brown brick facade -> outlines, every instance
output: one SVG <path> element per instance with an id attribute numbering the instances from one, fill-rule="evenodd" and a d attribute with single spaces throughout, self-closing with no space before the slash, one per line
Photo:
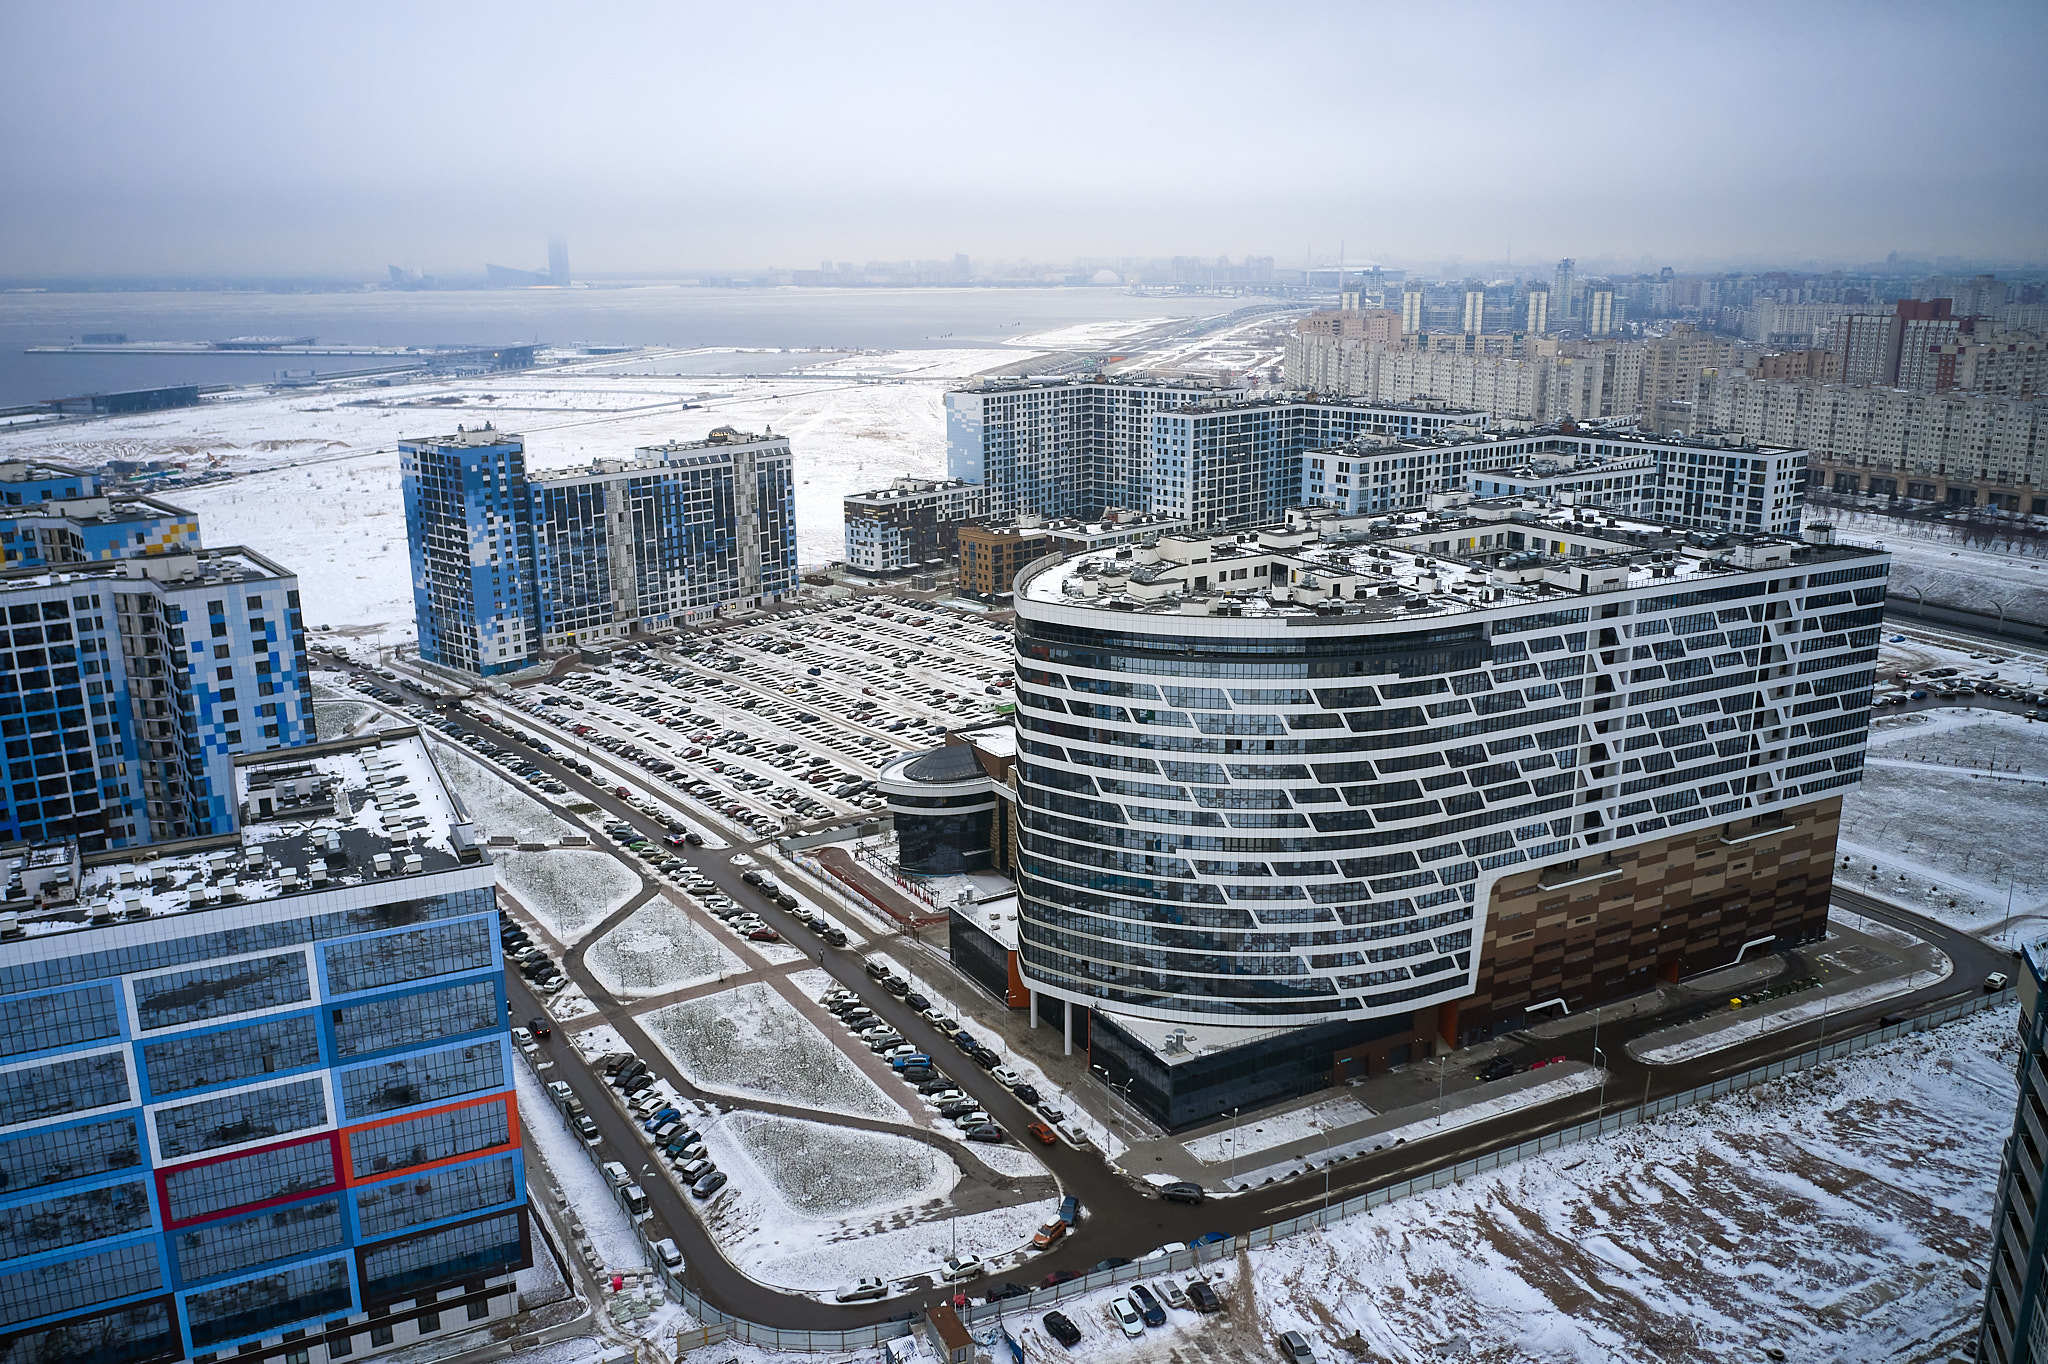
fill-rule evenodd
<path id="1" fill-rule="evenodd" d="M 1841 804 L 1838 798 L 1786 814 L 1716 826 L 1610 854 L 1597 853 L 1504 877 L 1494 888 L 1487 916 L 1475 994 L 1443 1009 L 1442 1034 L 1463 1044 L 1521 1024 L 1528 1004 L 1563 997 L 1572 1010 L 1649 990 L 1655 985 L 1733 962 L 1743 943 L 1775 934 L 1778 947 L 1816 938 L 1825 930 Z"/>

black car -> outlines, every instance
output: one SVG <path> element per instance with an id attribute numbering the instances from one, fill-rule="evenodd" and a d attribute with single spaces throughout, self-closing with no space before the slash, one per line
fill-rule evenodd
<path id="1" fill-rule="evenodd" d="M 1165 1324 L 1166 1318 L 1164 1307 L 1148 1288 L 1141 1284 L 1134 1284 L 1128 1292 L 1133 1304 L 1138 1310 L 1145 1324 L 1149 1327 L 1160 1327 Z"/>
<path id="2" fill-rule="evenodd" d="M 1062 1347 L 1070 1348 L 1079 1343 L 1082 1337 L 1077 1327 L 1062 1312 L 1054 1311 L 1046 1314 L 1042 1320 L 1046 1330 Z"/>
<path id="3" fill-rule="evenodd" d="M 974 1060 L 985 1069 L 993 1069 L 1000 1061 L 1000 1054 L 985 1046 L 978 1046 L 972 1054 Z"/>
<path id="4" fill-rule="evenodd" d="M 542 1016 L 536 1016 L 528 1020 L 527 1028 L 535 1038 L 548 1038 L 551 1034 L 551 1025 L 548 1019 Z"/>
<path id="5" fill-rule="evenodd" d="M 898 1071 L 898 1076 L 905 1081 L 914 1084 L 921 1084 L 930 1080 L 933 1074 L 930 1068 L 925 1066 L 907 1066 Z"/>
<path id="6" fill-rule="evenodd" d="M 910 991 L 904 998 L 904 1002 L 911 1007 L 922 1011 L 931 1007 L 928 998 L 915 991 Z"/>
<path id="7" fill-rule="evenodd" d="M 1101 1272 L 1127 1266 L 1133 1262 L 1127 1258 L 1119 1257 L 1108 1257 L 1096 1263 L 1090 1272 Z"/>
<path id="8" fill-rule="evenodd" d="M 1223 1305 L 1220 1298 L 1205 1280 L 1195 1279 L 1189 1282 L 1186 1290 L 1190 1301 L 1197 1311 L 1204 1314 L 1211 1314 L 1222 1310 Z"/>
<path id="9" fill-rule="evenodd" d="M 1494 1081 L 1516 1074 L 1519 1068 L 1515 1060 L 1502 1055 L 1489 1061 L 1477 1072 L 1481 1081 Z"/>
<path id="10" fill-rule="evenodd" d="M 1013 1088 L 1012 1092 L 1021 1101 L 1027 1104 L 1035 1105 L 1039 1102 L 1040 1096 L 1033 1085 L 1026 1083 L 1020 1083 Z"/>
<path id="11" fill-rule="evenodd" d="M 941 1116 L 949 1119 L 973 1111 L 980 1105 L 972 1099 L 963 1098 L 945 1104 L 938 1110 Z"/>
<path id="12" fill-rule="evenodd" d="M 940 1072 L 932 1071 L 928 1077 L 917 1084 L 918 1091 L 922 1094 L 938 1093 L 953 1086 L 951 1080 Z"/>
<path id="13" fill-rule="evenodd" d="M 821 935 L 827 943 L 836 947 L 845 947 L 848 941 L 847 936 L 844 931 L 836 926 L 829 926 L 822 930 Z"/>
<path id="14" fill-rule="evenodd" d="M 992 1302 L 1027 1295 L 1030 1291 L 1027 1287 L 1013 1281 L 1004 1281 L 1003 1283 L 988 1290 L 985 1299 Z"/>

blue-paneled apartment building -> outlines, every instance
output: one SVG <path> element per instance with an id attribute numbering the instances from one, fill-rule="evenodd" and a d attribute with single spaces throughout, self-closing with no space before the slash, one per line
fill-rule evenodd
<path id="1" fill-rule="evenodd" d="M 247 548 L 202 548 L 195 516 L 151 499 L 104 495 L 92 474 L 52 466 L 0 463 L 0 680 L 0 745 L 4 745 L 6 786 L 0 801 L 0 842 L 76 839 L 89 851 L 231 832 L 235 818 L 230 795 L 232 758 L 304 742 L 314 733 L 296 577 Z"/>
<path id="2" fill-rule="evenodd" d="M 537 663 L 545 652 L 623 638 L 782 599 L 798 586 L 791 449 L 786 438 L 717 429 L 706 440 L 641 448 L 630 459 L 601 461 L 567 473 L 528 474 L 523 438 L 488 427 L 399 443 L 420 658 L 436 665 L 487 676 L 509 672 Z"/>
<path id="3" fill-rule="evenodd" d="M 244 1359 L 250 1364 L 330 1364 L 516 1313 L 516 1271 L 531 1261 L 492 866 L 414 729 L 323 745 L 316 740 L 295 577 L 250 550 L 203 548 L 192 514 L 148 499 L 104 494 L 90 473 L 21 462 L 0 464 L 0 738 L 6 758 L 0 822 L 0 1364 Z"/>

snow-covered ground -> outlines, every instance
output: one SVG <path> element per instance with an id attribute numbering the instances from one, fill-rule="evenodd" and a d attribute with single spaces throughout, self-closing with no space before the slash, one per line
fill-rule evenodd
<path id="1" fill-rule="evenodd" d="M 1939 971 L 1927 971 L 1877 980 L 1840 993 L 1826 994 L 1814 991 L 1785 1002 L 1713 1017 L 1712 1027 L 1696 1023 L 1655 1031 L 1628 1043 L 1629 1054 L 1646 1063 L 1663 1065 L 1691 1059 L 1791 1028 L 1825 1022 L 1828 1013 L 1855 1009 L 1914 992 L 1947 977 L 1954 968 L 1945 958 Z"/>
<path id="2" fill-rule="evenodd" d="M 1244 1120 L 1234 1127 L 1187 1141 L 1183 1145 L 1189 1154 L 1206 1164 L 1220 1164 L 1261 1152 L 1319 1135 L 1323 1130 L 1346 1127 L 1370 1119 L 1374 1112 L 1351 1095 L 1341 1095 L 1320 1102 Z"/>
<path id="3" fill-rule="evenodd" d="M 1845 799 L 1837 881 L 1921 911 L 1969 932 L 1995 936 L 2024 930 L 2048 911 L 2048 727 L 2000 712 L 1958 709 L 1882 717 L 1875 725 L 1863 780 Z"/>
<path id="4" fill-rule="evenodd" d="M 894 1280 L 933 1273 L 952 1250 L 992 1258 L 1018 1251 L 1055 1206 L 1044 1200 L 949 1218 L 947 1197 L 960 1175 L 952 1162 L 928 1146 L 906 1138 L 758 1114 L 735 1113 L 709 1132 L 713 1153 L 732 1180 L 704 1210 L 707 1226 L 728 1258 L 752 1278 L 783 1287 L 827 1294 L 868 1275 Z"/>
<path id="5" fill-rule="evenodd" d="M 574 1214 L 581 1220 L 595 1253 L 609 1270 L 646 1268 L 646 1251 L 623 1208 L 613 1198 L 610 1189 L 582 1142 L 572 1133 L 528 1065 L 515 1063 L 519 1112 L 529 1151 L 537 1151 Z"/>
<path id="6" fill-rule="evenodd" d="M 495 856 L 499 882 L 562 943 L 574 944 L 593 926 L 628 902 L 641 886 L 638 876 L 607 852 L 557 851 L 500 853 Z"/>
<path id="7" fill-rule="evenodd" d="M 2000 607 L 2010 616 L 2037 621 L 2048 620 L 2048 560 L 2037 556 L 2041 546 L 2013 542 L 1981 533 L 1967 541 L 1961 529 L 1940 523 L 1916 522 L 1843 508 L 1813 506 L 1809 516 L 1839 525 L 1847 538 L 1858 543 L 1879 544 L 1894 556 L 1889 585 L 1890 595 L 1911 601 L 1921 599 L 1988 612 Z"/>
<path id="8" fill-rule="evenodd" d="M 509 780 L 470 758 L 454 745 L 434 744 L 435 760 L 447 783 L 485 836 L 509 835 L 522 842 L 545 843 L 559 842 L 564 835 L 584 832 L 551 813 L 547 807 L 513 785 Z"/>
<path id="9" fill-rule="evenodd" d="M 539 473 L 669 440 L 698 440 L 719 424 L 790 436 L 796 457 L 798 542 L 803 563 L 843 557 L 842 500 L 900 475 L 944 472 L 943 391 L 977 371 L 1015 361 L 1018 350 L 962 349 L 820 359 L 816 374 L 711 379 L 569 370 L 445 380 L 377 390 L 343 388 L 272 395 L 245 391 L 192 408 L 9 433 L 0 454 L 97 466 L 109 459 L 171 459 L 237 474 L 231 481 L 172 490 L 170 500 L 199 512 L 206 544 L 249 546 L 299 574 L 307 625 L 356 631 L 391 642 L 410 632 L 413 607 L 395 449 L 397 440 L 489 421 L 526 437 L 529 467 Z"/>
<path id="10" fill-rule="evenodd" d="M 1443 1109 L 1387 1129 L 1325 1146 L 1324 1150 L 1286 1160 L 1238 1174 L 1227 1186 L 1240 1192 L 1299 1173 L 1309 1165 L 1319 1169 L 1323 1164 L 1453 1131 L 1511 1113 L 1527 1111 L 1598 1087 L 1602 1072 L 1575 1062 L 1545 1069 L 1567 1072 L 1532 1085 L 1524 1083 L 1495 1094 L 1466 1102 L 1446 1102 Z"/>
<path id="11" fill-rule="evenodd" d="M 708 1090 L 836 1112 L 899 1120 L 905 1115 L 841 1050 L 767 983 L 753 982 L 652 1011 L 641 1018 L 641 1024 L 692 1083 Z"/>
<path id="12" fill-rule="evenodd" d="M 1072 1357 L 1115 1364 L 1157 1364 L 1203 1358 L 1267 1358 L 1275 1332 L 1302 1329 L 1323 1358 L 1485 1364 L 1717 1364 L 1780 1349 L 1791 1364 L 1934 1364 L 1964 1355 L 1981 1307 L 1999 1155 L 2014 1105 L 2012 1012 L 1996 1010 L 1598 1141 L 1578 1144 L 1247 1253 L 1238 1263 L 1208 1269 L 1231 1309 L 1219 1318 L 1169 1312 L 1170 1328 L 1127 1344 L 1101 1315 L 1108 1289 L 1061 1306 L 1086 1335 Z"/>
<path id="13" fill-rule="evenodd" d="M 748 968 L 680 907 L 664 896 L 656 896 L 587 948 L 584 963 L 608 992 L 621 999 L 658 995 L 746 972 Z"/>

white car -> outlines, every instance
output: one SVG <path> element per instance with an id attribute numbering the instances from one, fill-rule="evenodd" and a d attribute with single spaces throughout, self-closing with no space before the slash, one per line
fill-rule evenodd
<path id="1" fill-rule="evenodd" d="M 1135 1306 L 1127 1297 L 1119 1296 L 1111 1301 L 1110 1306 L 1112 1312 L 1127 1338 L 1137 1338 L 1144 1334 L 1145 1327 L 1141 1316 Z"/>
<path id="2" fill-rule="evenodd" d="M 979 1276 L 985 1271 L 980 1257 L 968 1256 L 966 1257 L 948 1257 L 942 1262 L 941 1273 L 942 1279 L 947 1282 L 959 1282 Z"/>
<path id="3" fill-rule="evenodd" d="M 1006 1089 L 1014 1089 L 1024 1078 L 1017 1072 L 1007 1067 L 997 1066 L 991 1073 L 994 1079 Z"/>
<path id="4" fill-rule="evenodd" d="M 882 1299 L 888 1295 L 888 1287 L 884 1280 L 877 1278 L 862 1278 L 852 1287 L 842 1290 L 835 1295 L 834 1301 L 838 1303 L 855 1303 Z"/>

